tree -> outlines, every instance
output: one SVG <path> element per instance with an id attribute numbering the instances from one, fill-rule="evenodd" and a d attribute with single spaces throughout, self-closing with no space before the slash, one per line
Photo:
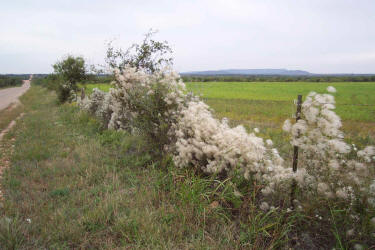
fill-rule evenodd
<path id="1" fill-rule="evenodd" d="M 61 76 L 63 80 L 68 82 L 74 86 L 76 86 L 76 83 L 85 79 L 86 77 L 86 71 L 87 71 L 84 58 L 77 56 L 79 57 L 76 57 L 69 55 L 64 59 L 62 60 L 57 62 L 53 65 L 54 71 L 57 74 Z"/>
<path id="2" fill-rule="evenodd" d="M 58 80 L 57 81 L 57 86 L 56 91 L 60 104 L 73 99 L 76 94 L 77 88 L 77 82 L 81 81 L 86 79 L 86 75 L 87 69 L 86 70 L 85 60 L 81 57 L 76 57 L 69 55 L 64 59 L 57 62 L 53 65 L 54 71 Z"/>
<path id="3" fill-rule="evenodd" d="M 166 65 L 171 65 L 173 61 L 172 57 L 170 57 L 172 50 L 169 45 L 168 42 L 164 41 L 162 42 L 153 40 L 152 36 L 157 32 L 150 30 L 145 36 L 141 44 L 134 44 L 125 51 L 121 49 L 115 49 L 112 44 L 112 42 L 108 42 L 106 61 L 112 69 L 117 68 L 121 70 L 124 66 L 128 65 L 137 69 L 137 70 L 142 69 L 149 73 L 153 73 L 159 70 Z"/>

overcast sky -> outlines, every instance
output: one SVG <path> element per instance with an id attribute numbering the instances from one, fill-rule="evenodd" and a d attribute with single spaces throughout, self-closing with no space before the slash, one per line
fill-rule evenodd
<path id="1" fill-rule="evenodd" d="M 116 39 L 116 44 L 125 48 L 133 42 L 138 42 L 150 28 L 160 30 L 155 38 L 168 41 L 174 50 L 175 68 L 181 72 L 186 71 L 237 68 L 281 68 L 306 70 L 315 73 L 375 73 L 375 0 L 234 0 L 162 1 L 126 0 L 122 1 L 76 0 L 45 1 L 39 0 L 1 0 L 0 9 L 0 73 L 48 73 L 52 71 L 51 64 L 66 54 L 82 55 L 91 63 L 103 63 L 105 55 L 106 41 Z"/>

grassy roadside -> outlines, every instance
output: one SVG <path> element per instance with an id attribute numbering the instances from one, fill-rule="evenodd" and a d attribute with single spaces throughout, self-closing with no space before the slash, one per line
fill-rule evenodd
<path id="1" fill-rule="evenodd" d="M 12 104 L 6 108 L 2 110 L 0 110 L 0 132 L 6 128 L 10 123 L 11 121 L 15 119 L 23 112 L 24 108 L 24 107 L 21 103 L 21 105 Z"/>
<path id="2" fill-rule="evenodd" d="M 264 213 L 256 207 L 256 193 L 244 193 L 246 198 L 235 197 L 233 187 L 228 180 L 219 181 L 200 177 L 186 170 L 174 169 L 167 159 L 160 163 L 154 162 L 145 150 L 146 146 L 141 138 L 114 131 L 102 130 L 99 123 L 73 105 L 57 106 L 55 95 L 42 88 L 34 86 L 22 99 L 27 113 L 5 139 L 15 138 L 15 147 L 11 167 L 6 171 L 2 180 L 6 200 L 1 204 L 0 243 L 1 248 L 21 248 L 32 249 L 41 248 L 64 249 L 68 248 L 113 249 L 119 248 L 158 249 L 236 249 L 249 248 L 258 249 L 287 247 L 290 243 L 290 235 L 293 235 L 293 223 L 298 215 L 292 215 L 277 211 Z M 248 190 L 257 190 L 253 188 L 244 188 Z"/>

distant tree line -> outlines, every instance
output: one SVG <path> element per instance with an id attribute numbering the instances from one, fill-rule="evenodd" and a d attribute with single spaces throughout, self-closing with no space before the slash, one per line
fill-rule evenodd
<path id="1" fill-rule="evenodd" d="M 182 79 L 186 82 L 210 82 L 214 81 L 223 82 L 296 82 L 300 81 L 307 82 L 375 82 L 375 75 L 324 75 L 302 76 L 298 76 L 264 75 L 218 75 L 214 76 L 196 75 L 182 75 Z"/>
<path id="2" fill-rule="evenodd" d="M 22 85 L 22 81 L 29 78 L 29 75 L 0 75 L 0 88 L 11 87 L 20 86 Z"/>
<path id="3" fill-rule="evenodd" d="M 58 76 L 55 74 L 34 74 L 33 77 L 33 84 L 39 85 L 47 88 L 52 90 L 56 90 L 57 85 L 59 80 L 60 80 Z M 87 74 L 85 79 L 84 79 L 79 82 L 80 84 L 93 83 L 110 83 L 114 80 L 114 76 L 113 75 L 105 74 Z"/>

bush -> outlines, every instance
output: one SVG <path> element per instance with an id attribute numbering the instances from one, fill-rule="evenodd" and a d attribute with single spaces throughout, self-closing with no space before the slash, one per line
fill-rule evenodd
<path id="1" fill-rule="evenodd" d="M 81 57 L 75 57 L 68 55 L 65 59 L 59 61 L 53 65 L 54 71 L 58 78 L 56 90 L 58 97 L 59 102 L 62 103 L 76 99 L 76 92 L 78 88 L 76 83 L 83 80 L 86 78 L 86 67 L 84 59 Z"/>
<path id="2" fill-rule="evenodd" d="M 265 141 L 254 133 L 248 133 L 243 126 L 231 128 L 225 118 L 221 122 L 215 118 L 207 105 L 194 96 L 184 94 L 184 83 L 172 71 L 163 71 L 150 74 L 127 67 L 120 71 L 116 71 L 114 87 L 108 94 L 95 89 L 91 97 L 80 101 L 80 105 L 105 121 L 109 120 L 108 128 L 126 130 L 134 134 L 142 134 L 149 140 L 148 144 L 154 153 L 172 155 L 175 166 L 181 168 L 186 167 L 229 183 L 233 189 L 229 192 L 238 200 L 244 202 L 250 198 L 243 195 L 251 193 L 258 208 L 269 213 L 277 213 L 285 209 L 288 214 L 294 207 L 298 210 L 293 214 L 302 225 L 302 232 L 329 231 L 320 220 L 325 219 L 328 226 L 334 228 L 335 237 L 344 237 L 350 241 L 354 232 L 359 231 L 364 233 L 361 237 L 368 239 L 373 231 L 375 200 L 374 164 L 375 160 L 375 146 L 370 146 L 358 151 L 355 145 L 348 145 L 344 140 L 344 135 L 341 130 L 341 121 L 334 111 L 335 107 L 334 97 L 329 94 L 310 93 L 302 105 L 302 119 L 293 124 L 288 119 L 282 128 L 291 135 L 291 145 L 300 147 L 299 167 L 296 173 L 284 162 L 270 139 Z M 234 209 L 241 203 L 226 198 Z M 341 227 L 339 232 L 336 225 L 339 221 Z M 290 201 L 291 187 L 294 194 Z M 336 91 L 331 86 L 328 91 Z"/>
<path id="3" fill-rule="evenodd" d="M 177 138 L 174 161 L 177 166 L 188 166 L 200 169 L 207 173 L 215 174 L 220 173 L 226 174 L 239 170 L 247 180 L 251 179 L 266 185 L 263 191 L 264 195 L 275 191 L 274 189 L 282 180 L 286 180 L 291 177 L 291 172 L 289 168 L 284 168 L 283 161 L 276 148 L 272 148 L 272 142 L 269 140 L 265 143 L 263 139 L 257 136 L 253 133 L 248 134 L 243 126 L 238 126 L 234 128 L 230 128 L 226 119 L 219 121 L 213 117 L 207 105 L 200 101 L 191 101 L 188 105 L 180 114 L 176 132 Z"/>
<path id="4" fill-rule="evenodd" d="M 53 65 L 53 66 L 55 74 L 59 75 L 65 81 L 75 86 L 77 82 L 84 80 L 86 77 L 87 68 L 86 70 L 85 60 L 81 57 L 76 57 L 69 55 L 62 60 L 57 62 Z"/>
<path id="5" fill-rule="evenodd" d="M 134 133 L 142 134 L 149 140 L 149 144 L 156 155 L 160 154 L 167 147 L 176 139 L 172 130 L 173 126 L 176 122 L 181 109 L 185 106 L 189 97 L 184 94 L 185 86 L 179 79 L 177 74 L 167 70 L 151 74 L 146 73 L 142 71 L 138 71 L 134 68 L 125 68 L 122 72 L 118 71 L 115 72 L 116 80 L 114 83 L 115 88 L 110 90 L 107 95 L 96 89 L 89 99 L 80 100 L 80 105 L 99 117 L 108 124 L 108 128 L 125 130 Z"/>
<path id="6" fill-rule="evenodd" d="M 272 193 L 278 184 L 291 178 L 291 172 L 289 168 L 284 168 L 282 159 L 269 140 L 266 144 L 262 138 L 257 137 L 254 133 L 248 134 L 242 126 L 230 128 L 225 120 L 221 122 L 214 118 L 207 105 L 200 101 L 194 96 L 184 94 L 185 86 L 176 73 L 166 70 L 150 74 L 129 67 L 115 73 L 116 80 L 113 84 L 115 88 L 106 93 L 96 89 L 90 97 L 80 101 L 80 106 L 99 117 L 106 125 L 109 118 L 108 128 L 125 130 L 134 133 L 144 135 L 156 156 L 165 152 L 173 154 L 176 166 L 185 167 L 193 167 L 206 173 L 217 174 L 227 174 L 233 171 L 240 171 L 246 179 L 253 179 L 266 185 L 264 190 L 265 194 Z"/>
<path id="7" fill-rule="evenodd" d="M 83 99 L 84 100 L 79 99 L 79 104 L 81 108 L 86 110 L 100 119 L 103 124 L 104 127 L 107 128 L 112 116 L 113 111 L 111 103 L 112 97 L 110 94 L 102 91 L 97 88 L 94 88 L 90 98 L 87 97 Z"/>
<path id="8" fill-rule="evenodd" d="M 345 143 L 343 134 L 340 130 L 341 121 L 334 111 L 334 96 L 327 94 L 310 93 L 302 106 L 302 119 L 292 125 L 288 119 L 283 128 L 291 134 L 291 144 L 301 148 L 300 167 L 295 175 L 285 164 L 271 140 L 266 141 L 252 133 L 248 133 L 241 125 L 231 129 L 226 120 L 220 121 L 214 118 L 208 106 L 191 95 L 186 95 L 184 85 L 177 75 L 169 70 L 162 71 L 151 74 L 128 67 L 115 72 L 114 88 L 107 94 L 96 89 L 89 100 L 81 100 L 81 105 L 100 118 L 110 129 L 119 129 L 145 135 L 155 153 L 167 152 L 173 155 L 176 166 L 194 168 L 209 174 L 222 174 L 227 175 L 234 171 L 240 171 L 246 179 L 254 180 L 263 185 L 262 194 L 266 197 L 285 196 L 291 180 L 295 179 L 305 195 L 316 194 L 325 198 L 341 198 L 353 205 L 354 199 L 366 198 L 370 202 L 375 201 L 375 189 L 371 182 L 369 164 L 374 161 L 375 148 L 371 146 L 358 152 L 357 159 L 350 159 L 350 152 L 355 150 Z"/>
<path id="9" fill-rule="evenodd" d="M 72 84 L 69 82 L 64 82 L 66 83 L 60 82 L 57 86 L 56 92 L 58 100 L 60 103 L 64 103 L 68 101 L 70 102 L 76 100 L 76 92 L 77 88 Z"/>

